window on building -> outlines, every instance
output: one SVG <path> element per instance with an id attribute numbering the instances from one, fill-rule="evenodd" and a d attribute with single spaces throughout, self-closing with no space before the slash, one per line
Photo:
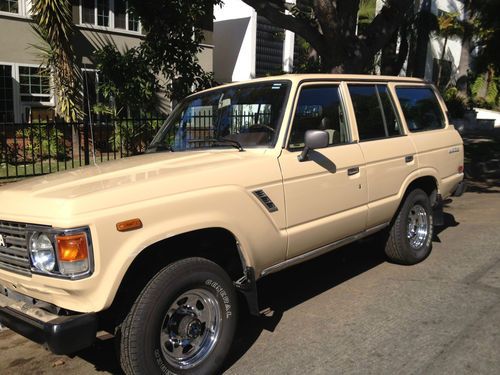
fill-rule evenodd
<path id="1" fill-rule="evenodd" d="M 444 87 L 450 82 L 452 73 L 452 62 L 448 60 L 444 60 L 433 58 L 433 82 L 439 87 Z M 441 68 L 441 75 L 438 82 L 439 71 Z"/>
<path id="2" fill-rule="evenodd" d="M 51 101 L 50 82 L 50 78 L 48 74 L 38 67 L 19 66 L 19 74 L 20 94 L 21 102 L 47 103 Z"/>
<path id="3" fill-rule="evenodd" d="M 109 15 L 110 11 L 109 2 L 108 0 L 98 0 L 96 1 L 97 9 L 97 25 L 107 27 L 109 26 Z"/>
<path id="4" fill-rule="evenodd" d="M 139 31 L 139 18 L 134 14 L 133 10 L 128 8 L 128 2 L 124 0 L 115 0 L 114 5 L 114 27 L 120 29 L 128 30 L 133 31 Z"/>
<path id="5" fill-rule="evenodd" d="M 128 7 L 128 1 L 124 0 L 116 0 L 112 1 L 108 0 L 73 0 L 73 18 L 76 23 L 80 23 L 112 28 L 120 30 L 125 30 L 137 32 L 141 32 L 140 22 L 139 17 L 135 14 L 133 10 Z"/>
<path id="6" fill-rule="evenodd" d="M 10 122 L 14 122 L 14 112 L 13 89 L 12 66 L 8 65 L 0 65 L 0 123 Z"/>
<path id="7" fill-rule="evenodd" d="M 349 85 L 349 91 L 354 109 L 360 141 L 363 141 L 401 135 L 401 129 L 387 88 L 383 85 Z"/>
<path id="8" fill-rule="evenodd" d="M 95 0 L 82 0 L 81 3 L 81 7 L 82 11 L 81 15 L 82 23 L 87 24 L 95 24 Z"/>
<path id="9" fill-rule="evenodd" d="M 444 128 L 445 124 L 444 116 L 438 101 L 432 89 L 428 87 L 401 87 L 396 89 L 397 96 L 401 105 L 409 130 L 413 132 L 425 131 Z"/>
<path id="10" fill-rule="evenodd" d="M 128 15 L 128 30 L 133 31 L 139 31 L 139 19 L 138 17 L 133 11 L 129 10 Z"/>
<path id="11" fill-rule="evenodd" d="M 301 90 L 293 122 L 289 145 L 290 149 L 296 149 L 304 147 L 304 141 L 306 130 L 323 130 L 327 132 L 329 136 L 329 145 L 334 145 L 349 142 L 350 139 L 345 116 L 339 93 L 339 86 L 312 86 L 306 87 Z"/>
<path id="12" fill-rule="evenodd" d="M 127 2 L 124 0 L 115 0 L 114 17 L 114 22 L 115 28 L 124 29 L 126 29 L 127 25 Z"/>
<path id="13" fill-rule="evenodd" d="M 19 1 L 17 0 L 0 0 L 0 11 L 12 13 L 19 13 Z"/>

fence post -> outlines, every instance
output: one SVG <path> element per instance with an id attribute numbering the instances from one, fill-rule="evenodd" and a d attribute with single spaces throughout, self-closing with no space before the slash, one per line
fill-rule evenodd
<path id="1" fill-rule="evenodd" d="M 89 127 L 93 125 L 88 121 L 84 121 L 84 129 L 83 133 L 84 139 L 84 161 L 85 165 L 90 165 L 90 154 L 89 135 Z"/>

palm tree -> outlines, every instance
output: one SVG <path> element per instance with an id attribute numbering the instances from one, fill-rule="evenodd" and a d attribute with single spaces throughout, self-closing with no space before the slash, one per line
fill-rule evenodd
<path id="1" fill-rule="evenodd" d="M 439 29 L 437 33 L 440 37 L 444 38 L 440 61 L 438 66 L 437 83 L 439 87 L 443 86 L 441 80 L 442 82 L 442 74 L 444 62 L 448 41 L 451 38 L 458 37 L 463 34 L 463 25 L 459 18 L 457 13 L 446 13 L 438 17 L 438 21 Z"/>
<path id="2" fill-rule="evenodd" d="M 42 64 L 46 73 L 52 75 L 52 86 L 57 99 L 56 113 L 68 121 L 76 121 L 81 119 L 83 99 L 82 92 L 82 74 L 75 57 L 75 53 L 72 43 L 72 38 L 75 32 L 75 27 L 72 20 L 71 0 L 33 0 L 32 5 L 33 22 L 32 27 L 42 40 L 42 46 L 34 46 L 40 51 L 43 60 Z"/>

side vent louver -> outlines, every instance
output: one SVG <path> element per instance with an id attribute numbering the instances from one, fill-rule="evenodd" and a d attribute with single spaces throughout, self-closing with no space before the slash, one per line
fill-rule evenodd
<path id="1" fill-rule="evenodd" d="M 275 212 L 279 210 L 268 196 L 263 190 L 257 190 L 253 192 L 253 193 L 261 202 L 267 208 L 269 212 Z"/>

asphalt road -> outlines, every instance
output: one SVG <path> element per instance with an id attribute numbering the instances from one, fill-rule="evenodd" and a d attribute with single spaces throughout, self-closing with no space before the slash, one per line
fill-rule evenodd
<path id="1" fill-rule="evenodd" d="M 478 188 L 453 201 L 446 209 L 446 226 L 438 230 L 431 255 L 421 264 L 414 266 L 399 266 L 386 262 L 381 245 L 374 239 L 362 241 L 307 263 L 269 277 L 258 283 L 263 305 L 272 308 L 273 315 L 266 318 L 243 317 L 234 349 L 226 369 L 227 374 L 464 374 L 500 374 L 500 188 Z M 74 374 L 119 373 L 111 340 L 105 340 L 71 358 L 52 355 L 36 345 L 9 331 L 2 331 L 0 335 L 0 374 L 70 373 Z"/>

